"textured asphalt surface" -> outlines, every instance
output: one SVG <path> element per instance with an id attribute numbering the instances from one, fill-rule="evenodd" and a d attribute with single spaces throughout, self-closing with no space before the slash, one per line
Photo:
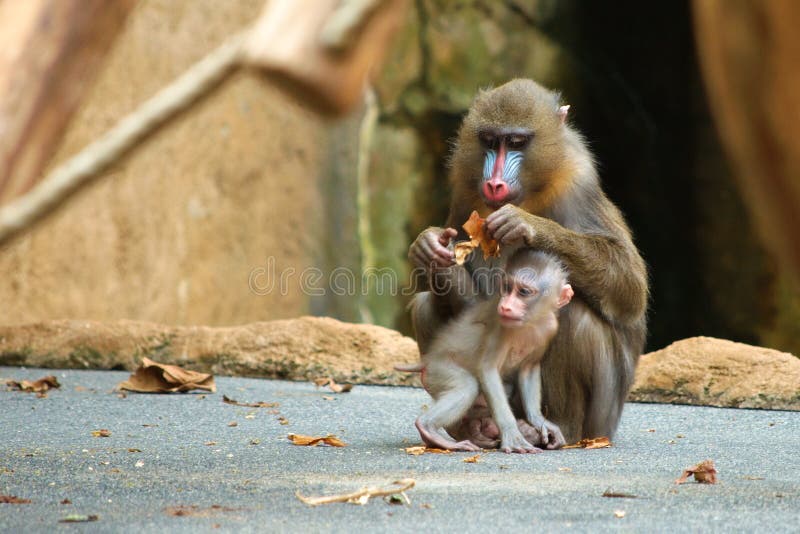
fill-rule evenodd
<path id="1" fill-rule="evenodd" d="M 408 532 L 597 531 L 668 532 L 800 532 L 800 413 L 662 405 L 628 404 L 613 448 L 594 450 L 564 450 L 532 455 L 482 454 L 478 463 L 463 463 L 468 454 L 410 456 L 401 449 L 420 443 L 412 422 L 429 399 L 422 389 L 357 386 L 349 393 L 336 395 L 307 383 L 218 377 L 216 394 L 118 395 L 111 390 L 129 373 L 0 368 L 0 378 L 20 380 L 55 374 L 63 386 L 40 399 L 33 394 L 0 390 L 0 493 L 32 500 L 31 504 L 0 504 L 0 532 L 80 531 L 85 532 Z M 377 497 L 365 505 L 334 504 L 311 507 L 300 502 L 294 494 L 317 495 L 349 492 L 407 477 L 415 478 L 417 486 L 407 492 L 411 505 L 390 504 Z M 715 460 L 719 478 L 718 485 L 673 484 L 683 469 L 706 459 Z M 344 448 L 294 446 L 286 439 L 289 432 L 313 435 L 335 434 L 349 445 Z M 276 408 L 245 408 L 222 403 L 223 394 L 243 402 L 279 402 Z M 58 521 L 71 514 L 98 515 L 96 522 L 65 524 Z M 605 490 L 633 495 L 637 498 L 603 498 Z M 92 430 L 110 429 L 111 437 L 92 437 Z M 170 506 L 190 510 L 189 515 L 170 515 Z"/>

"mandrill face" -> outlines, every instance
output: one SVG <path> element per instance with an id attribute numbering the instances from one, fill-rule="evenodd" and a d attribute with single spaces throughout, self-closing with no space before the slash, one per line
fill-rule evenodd
<path id="1" fill-rule="evenodd" d="M 549 176 L 565 158 L 563 138 L 568 107 L 559 105 L 559 95 L 548 90 L 530 80 L 518 79 L 492 90 L 483 92 L 478 95 L 460 130 L 458 148 L 453 159 L 471 167 L 468 174 L 476 177 L 477 194 L 485 205 L 494 210 L 506 204 L 521 205 L 526 192 L 541 190 L 547 186 Z"/>

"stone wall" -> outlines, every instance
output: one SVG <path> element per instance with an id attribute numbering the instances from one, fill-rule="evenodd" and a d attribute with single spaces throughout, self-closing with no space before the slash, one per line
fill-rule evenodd
<path id="1" fill-rule="evenodd" d="M 239 75 L 177 122 L 167 127 L 81 195 L 26 236 L 0 251 L 0 323 L 10 324 L 54 318 L 141 319 L 167 323 L 222 325 L 295 316 L 309 312 L 308 297 L 297 290 L 297 279 L 291 281 L 287 294 L 255 295 L 247 283 L 252 270 L 265 267 L 269 257 L 275 258 L 277 273 L 288 266 L 299 271 L 310 265 L 319 234 L 322 199 L 316 184 L 326 156 L 329 127 L 266 84 L 249 75 Z M 55 162 L 74 154 L 233 33 L 249 25 L 262 10 L 263 0 L 143 0 L 130 18 L 85 104 L 72 122 Z"/>

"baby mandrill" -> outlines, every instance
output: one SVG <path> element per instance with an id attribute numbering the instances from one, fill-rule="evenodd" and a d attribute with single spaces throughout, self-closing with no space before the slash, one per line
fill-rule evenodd
<path id="1" fill-rule="evenodd" d="M 481 448 L 470 440 L 457 441 L 445 430 L 466 415 L 481 392 L 486 400 L 500 436 L 500 449 L 506 452 L 533 453 L 542 451 L 524 437 L 510 406 L 503 380 L 517 378 L 519 395 L 526 420 L 541 433 L 543 443 L 555 447 L 565 444 L 557 426 L 544 418 L 541 409 L 541 383 L 540 364 L 550 342 L 557 330 L 559 309 L 569 303 L 573 295 L 564 267 L 554 256 L 529 249 L 520 249 L 512 255 L 503 275 L 500 294 L 466 309 L 439 332 L 419 365 L 411 366 L 397 366 L 398 370 L 421 371 L 423 384 L 434 400 L 433 405 L 417 419 L 416 426 L 422 439 L 429 446 L 453 450 L 476 451 Z"/>

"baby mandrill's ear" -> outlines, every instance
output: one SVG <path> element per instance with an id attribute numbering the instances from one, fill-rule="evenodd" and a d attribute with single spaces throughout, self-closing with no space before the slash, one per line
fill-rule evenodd
<path id="1" fill-rule="evenodd" d="M 565 284 L 562 288 L 560 293 L 558 302 L 557 303 L 557 307 L 560 308 L 564 306 L 569 303 L 574 295 L 574 292 L 570 284 Z"/>

